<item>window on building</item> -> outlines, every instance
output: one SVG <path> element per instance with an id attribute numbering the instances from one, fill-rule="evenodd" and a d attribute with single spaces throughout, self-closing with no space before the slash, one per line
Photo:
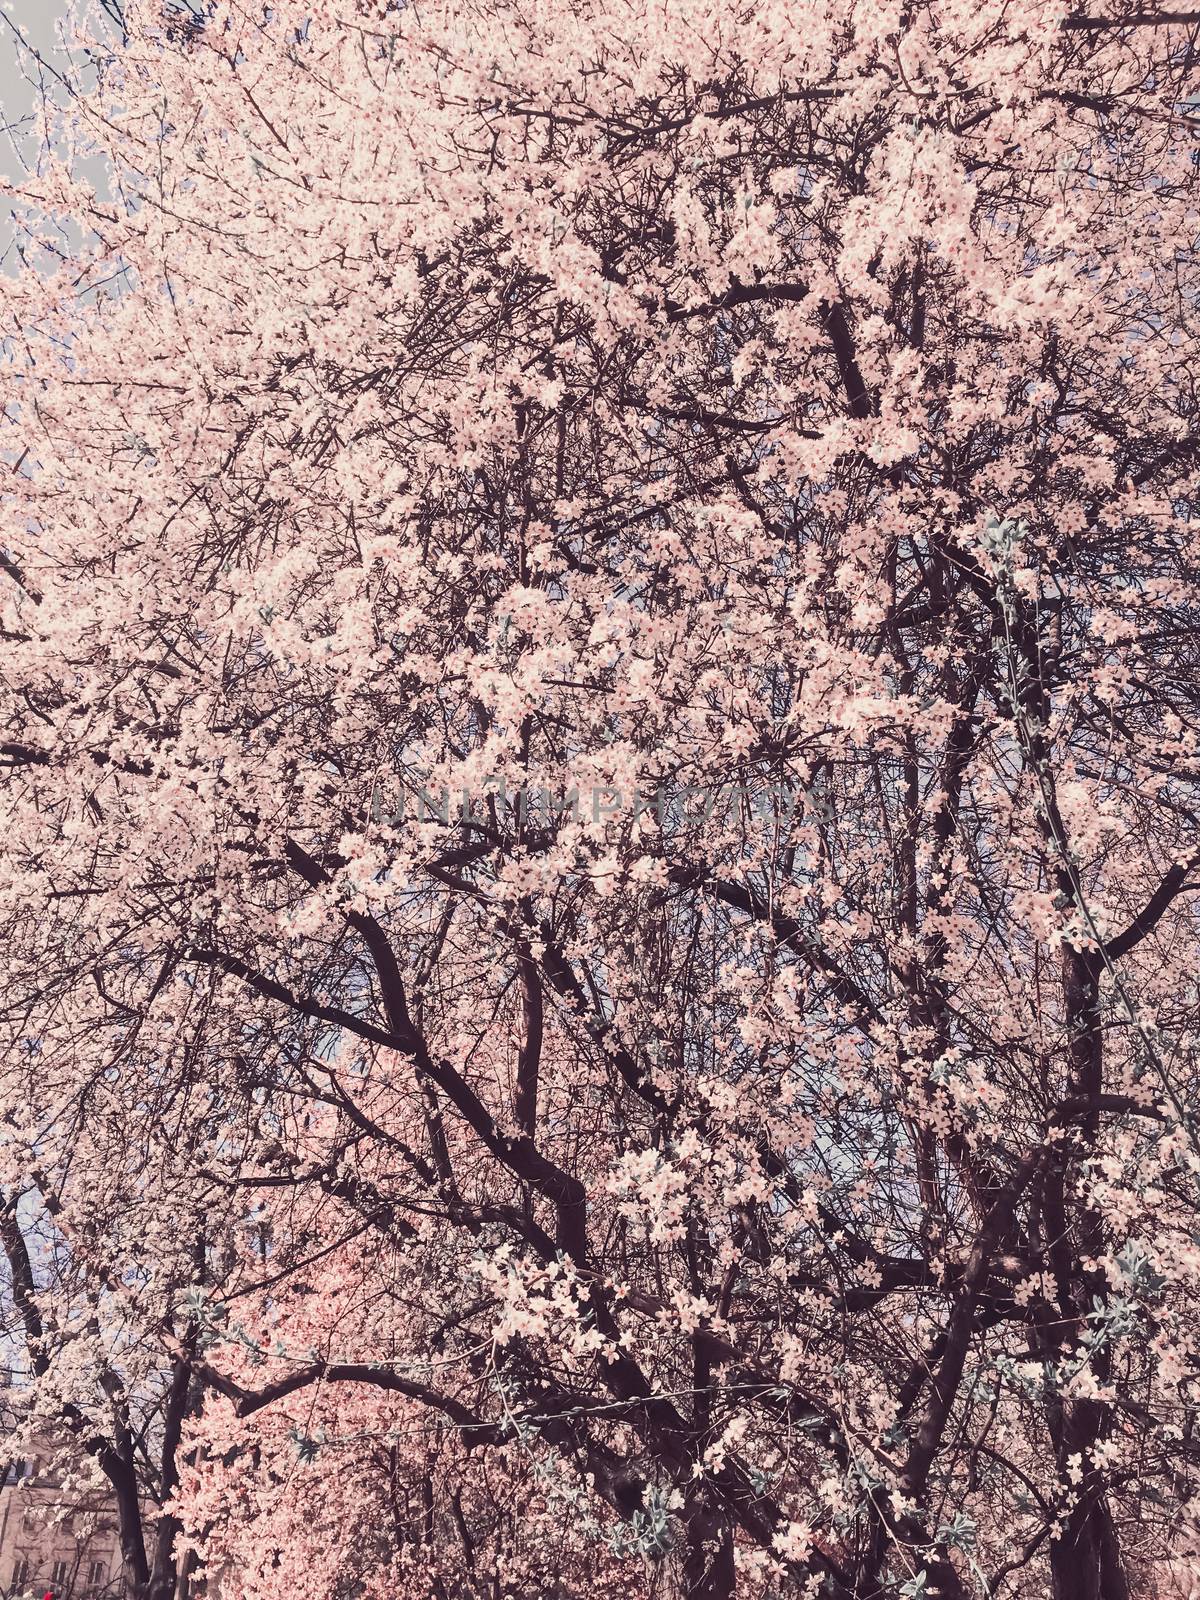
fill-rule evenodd
<path id="1" fill-rule="evenodd" d="M 89 1570 L 89 1586 L 94 1589 L 103 1587 L 105 1580 L 105 1572 L 104 1563 L 100 1561 L 92 1561 Z"/>
<path id="2" fill-rule="evenodd" d="M 55 1562 L 52 1569 L 52 1583 L 56 1588 L 65 1584 L 67 1578 L 68 1568 L 68 1563 L 64 1558 Z"/>
<path id="3" fill-rule="evenodd" d="M 13 1588 L 19 1591 L 24 1589 L 28 1584 L 30 1569 L 30 1563 L 28 1558 L 21 1558 L 15 1563 L 13 1575 Z"/>

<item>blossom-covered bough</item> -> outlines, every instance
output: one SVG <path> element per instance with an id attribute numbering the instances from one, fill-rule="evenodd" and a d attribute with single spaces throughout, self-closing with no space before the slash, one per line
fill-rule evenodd
<path id="1" fill-rule="evenodd" d="M 177 1594 L 198 1563 L 247 1594 L 499 1600 L 503 1596 L 1148 1598 L 1200 1578 L 1200 929 L 1200 534 L 1198 15 L 1129 5 L 875 0 L 607 0 L 131 4 L 94 44 L 95 82 L 68 99 L 55 155 L 13 187 L 27 267 L 4 281 L 2 1010 L 4 1235 L 27 1400 L 112 1474 L 154 1462 L 159 1528 L 148 1546 L 127 1493 L 127 1571 L 141 1596 Z"/>

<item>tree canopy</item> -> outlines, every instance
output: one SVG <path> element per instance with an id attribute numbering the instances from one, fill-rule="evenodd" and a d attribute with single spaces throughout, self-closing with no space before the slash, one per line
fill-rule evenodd
<path id="1" fill-rule="evenodd" d="M 458 0 L 129 6 L 90 46 L 95 82 L 69 95 L 58 151 L 8 191 L 23 216 L 25 269 L 3 283 L 1 639 L 0 1160 L 12 1308 L 30 1393 L 111 1475 L 138 1467 L 133 1396 L 154 1396 L 161 1538 L 126 1557 L 138 1593 L 163 1597 L 196 1562 L 259 1596 L 428 1600 L 650 1596 L 1130 1600 L 1200 1576 L 1200 929 L 1200 523 L 1198 13 L 963 0 Z"/>

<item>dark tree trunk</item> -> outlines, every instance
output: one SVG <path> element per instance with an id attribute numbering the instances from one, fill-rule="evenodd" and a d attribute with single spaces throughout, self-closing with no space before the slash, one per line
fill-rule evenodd
<path id="1" fill-rule="evenodd" d="M 727 1521 L 714 1512 L 701 1500 L 689 1509 L 687 1520 L 687 1545 L 684 1567 L 684 1600 L 731 1600 L 736 1591 L 732 1533 Z"/>
<path id="2" fill-rule="evenodd" d="M 1050 1545 L 1050 1558 L 1054 1600 L 1129 1600 L 1130 1592 L 1120 1555 L 1119 1543 L 1108 1507 L 1102 1495 L 1086 1495 L 1071 1512 L 1063 1537 Z"/>

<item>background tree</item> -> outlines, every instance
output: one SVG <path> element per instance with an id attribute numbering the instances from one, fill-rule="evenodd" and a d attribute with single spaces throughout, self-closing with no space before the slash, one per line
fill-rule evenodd
<path id="1" fill-rule="evenodd" d="M 0 1237 L 7 1269 L 2 1305 L 6 1371 L 5 1406 L 6 1449 L 12 1458 L 35 1461 L 38 1471 L 80 1495 L 82 1530 L 102 1513 L 117 1528 L 125 1586 L 130 1594 L 160 1600 L 186 1595 L 192 1562 L 176 1562 L 175 1547 L 181 1526 L 172 1503 L 179 1487 L 184 1423 L 203 1397 L 191 1362 L 198 1348 L 199 1324 L 176 1313 L 175 1301 L 195 1287 L 192 1271 L 180 1283 L 157 1280 L 135 1241 L 99 1238 L 86 1206 L 67 1220 L 56 1193 L 40 1194 L 35 1180 L 18 1184 L 0 1212 Z M 179 1336 L 174 1354 L 165 1353 L 158 1336 L 161 1328 Z M 124 1282 L 92 1262 L 121 1261 Z"/>
<path id="2" fill-rule="evenodd" d="M 54 1195 L 69 1249 L 211 1393 L 178 1509 L 210 1563 L 254 1564 L 257 1590 L 468 1596 L 628 1589 L 719 1596 L 1145 1596 L 1197 1551 L 1197 797 L 1196 16 L 943 3 L 512 5 L 281 4 L 129 5 L 66 134 L 111 164 L 107 194 L 79 180 L 70 150 L 19 189 L 48 218 L 42 270 L 6 286 L 3 1010 L 7 1181 Z M 86 224 L 93 243 L 55 267 L 53 221 Z"/>

